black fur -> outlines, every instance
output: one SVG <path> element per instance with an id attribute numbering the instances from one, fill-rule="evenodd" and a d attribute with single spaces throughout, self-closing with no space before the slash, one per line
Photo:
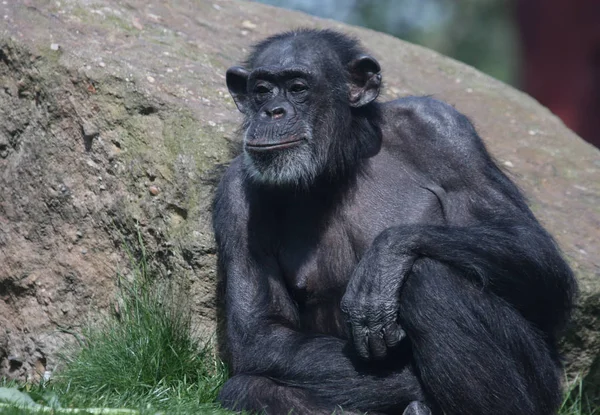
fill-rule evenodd
<path id="1" fill-rule="evenodd" d="M 245 118 L 245 153 L 234 160 L 221 181 L 215 200 L 213 222 L 218 247 L 227 355 L 233 374 L 218 397 L 225 407 L 272 413 L 331 413 L 337 410 L 377 413 L 469 415 L 547 415 L 556 413 L 561 397 L 561 369 L 556 342 L 569 316 L 576 289 L 574 277 L 551 238 L 535 219 L 515 185 L 497 168 L 468 119 L 451 107 L 432 98 L 410 97 L 382 104 L 375 101 L 380 85 L 379 65 L 361 49 L 356 41 L 333 31 L 302 30 L 275 35 L 257 45 L 243 67 L 228 70 L 228 86 Z M 299 70 L 292 76 L 302 82 L 298 88 L 285 74 L 291 67 Z"/>

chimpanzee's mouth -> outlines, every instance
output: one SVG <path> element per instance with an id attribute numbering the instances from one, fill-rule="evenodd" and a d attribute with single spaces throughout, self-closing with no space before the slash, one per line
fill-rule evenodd
<path id="1" fill-rule="evenodd" d="M 292 147 L 298 145 L 305 140 L 303 136 L 302 138 L 296 139 L 291 140 L 283 142 L 265 143 L 252 143 L 246 142 L 245 146 L 247 150 L 255 151 L 260 152 L 276 150 L 284 149 Z"/>

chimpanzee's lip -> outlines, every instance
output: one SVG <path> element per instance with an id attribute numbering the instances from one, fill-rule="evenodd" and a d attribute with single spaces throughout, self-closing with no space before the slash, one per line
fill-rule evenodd
<path id="1" fill-rule="evenodd" d="M 290 140 L 289 141 L 272 143 L 252 143 L 246 142 L 246 149 L 253 151 L 260 152 L 275 150 L 284 149 L 292 147 L 297 145 L 304 141 L 303 136 L 302 138 Z"/>

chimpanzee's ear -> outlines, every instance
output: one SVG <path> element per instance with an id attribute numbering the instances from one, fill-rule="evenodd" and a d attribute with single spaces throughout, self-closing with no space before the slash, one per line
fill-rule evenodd
<path id="1" fill-rule="evenodd" d="M 236 105 L 240 112 L 245 113 L 248 109 L 248 104 L 247 83 L 249 72 L 245 69 L 239 66 L 235 66 L 228 69 L 226 73 L 226 83 L 230 93 L 233 98 Z"/>
<path id="2" fill-rule="evenodd" d="M 355 107 L 361 107 L 375 100 L 379 94 L 381 82 L 380 65 L 373 57 L 366 55 L 362 55 L 350 62 L 348 69 L 350 76 L 350 94 L 349 98 L 350 106 Z"/>

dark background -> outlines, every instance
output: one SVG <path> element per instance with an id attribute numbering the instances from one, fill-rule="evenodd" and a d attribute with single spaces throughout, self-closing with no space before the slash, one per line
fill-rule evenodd
<path id="1" fill-rule="evenodd" d="M 600 148 L 600 0 L 258 0 L 263 3 L 304 11 L 317 16 L 330 18 L 388 33 L 405 40 L 425 46 L 473 66 L 494 77 L 526 91 L 548 107 L 583 138 Z"/>

